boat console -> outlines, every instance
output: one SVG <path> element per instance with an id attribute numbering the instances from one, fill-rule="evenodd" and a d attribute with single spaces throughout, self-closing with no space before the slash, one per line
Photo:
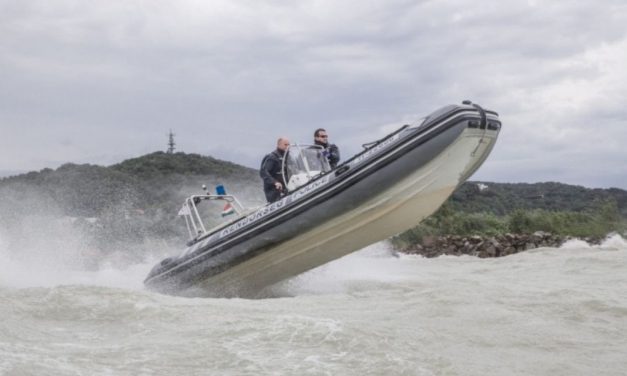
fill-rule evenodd
<path id="1" fill-rule="evenodd" d="M 330 172 L 331 168 L 325 154 L 324 148 L 318 145 L 298 144 L 291 144 L 287 150 L 286 155 L 283 161 L 284 180 L 284 184 L 290 192 L 306 184 L 314 178 L 322 173 Z"/>

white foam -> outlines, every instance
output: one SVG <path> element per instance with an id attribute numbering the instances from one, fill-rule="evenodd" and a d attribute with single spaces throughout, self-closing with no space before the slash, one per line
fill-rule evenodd
<path id="1" fill-rule="evenodd" d="M 0 287 L 18 288 L 41 287 L 52 287 L 62 285 L 93 285 L 134 289 L 140 289 L 143 285 L 143 280 L 151 268 L 160 258 L 162 252 L 155 252 L 154 256 L 143 259 L 137 255 L 139 250 L 122 251 L 105 254 L 88 248 L 80 240 L 80 236 L 70 230 L 53 232 L 45 230 L 40 233 L 34 233 L 26 239 L 13 238 L 5 234 L 0 234 Z"/>
<path id="2" fill-rule="evenodd" d="M 370 286 L 391 283 L 405 278 L 401 270 L 406 262 L 394 256 L 392 249 L 388 242 L 384 241 L 366 247 L 361 250 L 319 267 L 274 286 L 272 292 L 279 295 L 325 294 L 342 293 Z"/>
<path id="3" fill-rule="evenodd" d="M 585 241 L 580 239 L 573 239 L 569 240 L 563 244 L 560 248 L 563 249 L 582 249 L 591 248 L 614 249 L 618 250 L 623 249 L 627 249 L 627 242 L 621 235 L 617 234 L 611 234 L 599 245 L 591 245 Z"/>
<path id="4" fill-rule="evenodd" d="M 627 242 L 621 235 L 617 234 L 612 234 L 606 238 L 601 244 L 599 247 L 603 248 L 607 248 L 619 250 L 623 250 L 627 249 Z"/>
<path id="5" fill-rule="evenodd" d="M 586 241 L 579 239 L 571 239 L 567 241 L 560 247 L 558 248 L 565 249 L 573 249 L 590 248 L 590 246 Z"/>
<path id="6" fill-rule="evenodd" d="M 92 285 L 133 289 L 141 289 L 143 280 L 152 266 L 156 263 L 156 260 L 148 261 L 144 263 L 128 265 L 127 267 L 122 268 L 105 265 L 96 270 L 79 270 L 70 265 L 23 262 L 7 257 L 6 252 L 0 252 L 0 256 L 4 260 L 0 265 L 0 286 L 14 288 L 43 287 L 52 287 L 62 285 Z"/>

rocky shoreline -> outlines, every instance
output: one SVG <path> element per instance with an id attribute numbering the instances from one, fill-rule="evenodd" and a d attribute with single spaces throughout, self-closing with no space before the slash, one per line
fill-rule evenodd
<path id="1" fill-rule="evenodd" d="M 501 257 L 540 247 L 558 247 L 573 238 L 553 234 L 545 232 L 539 231 L 532 234 L 505 234 L 491 237 L 479 236 L 457 236 L 453 235 L 445 236 L 425 236 L 420 243 L 412 245 L 406 248 L 397 251 L 407 254 L 415 254 L 430 258 L 442 255 L 470 255 L 482 258 Z M 589 238 L 580 239 L 590 244 L 601 244 L 602 238 Z"/>

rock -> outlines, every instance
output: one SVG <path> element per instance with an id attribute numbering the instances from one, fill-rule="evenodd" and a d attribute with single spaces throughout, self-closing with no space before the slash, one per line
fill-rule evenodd
<path id="1" fill-rule="evenodd" d="M 532 242 L 529 242 L 525 244 L 524 249 L 524 250 L 528 250 L 537 248 L 537 245 L 536 244 Z"/>
<path id="2" fill-rule="evenodd" d="M 437 240 L 435 236 L 424 236 L 422 240 L 422 244 L 424 247 L 428 247 L 432 246 L 436 243 L 436 239 Z"/>
<path id="3" fill-rule="evenodd" d="M 469 238 L 469 241 L 471 241 L 475 243 L 477 243 L 482 242 L 483 238 L 479 236 L 475 235 Z"/>
<path id="4" fill-rule="evenodd" d="M 501 254 L 501 256 L 505 256 L 517 253 L 517 252 L 516 248 L 512 247 L 513 246 L 509 246 L 505 248 L 504 249 Z"/>
<path id="5" fill-rule="evenodd" d="M 415 254 L 422 254 L 422 253 L 424 250 L 423 246 L 422 246 L 419 244 L 415 244 L 414 246 L 409 249 L 404 253 Z"/>
<path id="6" fill-rule="evenodd" d="M 492 257 L 496 257 L 497 255 L 497 250 L 495 246 L 494 245 L 490 245 L 486 248 L 485 252 L 488 256 Z"/>
<path id="7" fill-rule="evenodd" d="M 400 252 L 414 254 L 419 254 L 425 257 L 436 257 L 444 254 L 451 255 L 460 255 L 465 254 L 477 256 L 482 258 L 491 257 L 500 257 L 539 247 L 558 247 L 564 243 L 568 238 L 542 231 L 538 231 L 532 234 L 513 234 L 509 233 L 490 237 L 484 237 L 476 235 L 465 237 L 455 235 L 447 236 L 425 236 L 420 244 L 415 244 Z M 592 237 L 583 239 L 593 244 L 602 240 Z"/>

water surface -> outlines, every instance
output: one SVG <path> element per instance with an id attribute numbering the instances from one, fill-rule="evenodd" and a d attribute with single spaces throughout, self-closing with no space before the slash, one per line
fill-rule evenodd
<path id="1" fill-rule="evenodd" d="M 0 375 L 556 375 L 625 375 L 627 366 L 627 243 L 617 235 L 598 247 L 575 241 L 560 248 L 543 248 L 497 259 L 480 259 L 467 256 L 425 259 L 418 256 L 394 255 L 383 242 L 267 290 L 265 299 L 193 299 L 165 296 L 143 290 L 141 282 L 152 265 L 152 261 L 127 267 L 100 265 L 97 270 L 83 270 L 64 261 L 37 263 L 12 254 L 4 254 L 0 269 Z"/>

